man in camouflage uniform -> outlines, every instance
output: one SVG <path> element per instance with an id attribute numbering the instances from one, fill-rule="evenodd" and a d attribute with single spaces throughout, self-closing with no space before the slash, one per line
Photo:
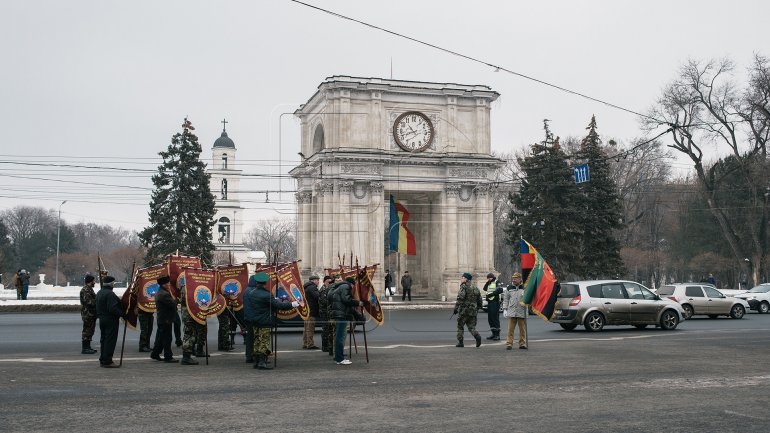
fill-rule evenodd
<path id="1" fill-rule="evenodd" d="M 470 283 L 472 279 L 472 275 L 466 272 L 462 274 L 460 287 L 453 313 L 458 315 L 457 322 L 457 338 L 458 342 L 455 347 L 464 347 L 463 339 L 464 335 L 464 327 L 467 326 L 468 330 L 476 340 L 476 347 L 481 346 L 481 337 L 475 328 L 477 321 L 477 312 L 482 306 L 481 296 L 478 288 Z"/>
<path id="2" fill-rule="evenodd" d="M 95 331 L 96 319 L 96 295 L 93 289 L 95 285 L 95 278 L 91 275 L 87 275 L 84 280 L 84 285 L 80 292 L 81 316 L 83 322 L 82 337 L 82 354 L 93 354 L 97 352 L 90 344 Z"/>
<path id="3" fill-rule="evenodd" d="M 228 305 L 225 310 L 217 316 L 218 322 L 218 350 L 229 352 L 233 350 L 231 343 L 230 332 L 231 326 L 230 326 L 232 310 L 229 305 Z M 228 299 L 228 304 L 231 302 Z"/>
<path id="4" fill-rule="evenodd" d="M 153 331 L 154 321 L 154 312 L 148 312 L 138 309 L 137 316 L 137 320 L 140 329 L 139 344 L 139 352 L 151 352 L 152 350 L 150 346 L 151 335 Z"/>
<path id="5" fill-rule="evenodd" d="M 190 315 L 186 305 L 186 291 L 183 285 L 180 289 L 180 296 L 183 330 L 183 345 L 182 343 L 183 357 L 180 364 L 185 365 L 196 365 L 200 363 L 191 357 L 194 351 L 200 342 L 204 341 L 205 335 L 205 325 L 201 325 L 194 320 Z M 198 351 L 195 355 L 198 356 Z"/>
<path id="6" fill-rule="evenodd" d="M 319 291 L 319 297 L 318 301 L 319 307 L 319 319 L 322 324 L 322 334 L 321 338 L 322 346 L 322 351 L 327 352 L 331 355 L 333 355 L 333 329 L 332 331 L 333 325 L 330 321 L 329 310 L 328 293 L 332 286 L 334 279 L 333 277 L 328 275 L 324 277 L 322 286 Z"/>
<path id="7" fill-rule="evenodd" d="M 270 330 L 274 325 L 275 311 L 280 310 L 287 310 L 301 305 L 296 301 L 290 302 L 282 302 L 275 298 L 266 287 L 265 284 L 269 279 L 268 273 L 260 272 L 253 277 L 256 287 L 247 292 L 244 301 L 245 311 L 247 321 L 251 322 L 254 336 L 253 356 L 255 363 L 253 368 L 263 370 L 272 369 L 267 364 L 267 356 L 269 352 L 270 338 Z"/>

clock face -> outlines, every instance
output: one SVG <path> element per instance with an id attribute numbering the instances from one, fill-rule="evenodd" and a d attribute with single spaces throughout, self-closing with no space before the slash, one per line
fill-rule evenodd
<path id="1" fill-rule="evenodd" d="M 402 149 L 411 152 L 420 152 L 426 150 L 432 143 L 434 136 L 434 128 L 429 118 L 422 113 L 414 111 L 402 113 L 395 121 L 393 127 L 393 135 L 396 142 Z"/>

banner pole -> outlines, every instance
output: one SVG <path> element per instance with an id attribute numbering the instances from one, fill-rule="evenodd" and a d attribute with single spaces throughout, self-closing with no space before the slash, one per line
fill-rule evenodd
<path id="1" fill-rule="evenodd" d="M 125 343 L 127 327 L 127 320 L 124 316 L 124 319 L 123 317 L 124 327 L 122 339 L 121 351 L 119 363 L 119 366 L 122 366 L 122 362 L 124 354 Z M 126 290 L 133 291 L 134 287 L 134 283 L 133 278 L 136 266 L 135 260 L 132 265 L 131 278 L 131 283 L 128 285 Z M 98 261 L 101 261 L 100 257 Z M 100 273 L 101 276 L 101 270 Z"/>
<path id="2" fill-rule="evenodd" d="M 271 308 L 270 315 L 272 322 L 271 330 L 272 336 L 271 340 L 272 344 L 274 361 L 273 363 L 274 367 L 277 367 L 277 340 L 278 342 L 277 333 L 277 322 L 274 318 L 274 314 L 272 310 L 272 301 L 269 308 Z M 278 278 L 277 274 L 278 270 L 278 255 L 277 251 L 274 251 L 274 288 L 277 294 L 278 282 Z M 272 298 L 272 292 L 271 295 Z"/>

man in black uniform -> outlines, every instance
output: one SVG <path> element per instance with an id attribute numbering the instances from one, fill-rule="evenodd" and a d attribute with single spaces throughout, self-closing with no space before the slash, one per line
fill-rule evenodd
<path id="1" fill-rule="evenodd" d="M 101 334 L 100 339 L 101 346 L 100 359 L 99 357 L 101 367 L 110 368 L 119 368 L 119 365 L 115 364 L 112 359 L 118 337 L 119 321 L 123 314 L 120 300 L 113 291 L 115 278 L 111 276 L 104 276 L 101 288 L 96 295 L 96 310 Z"/>
<path id="2" fill-rule="evenodd" d="M 176 303 L 169 291 L 170 283 L 170 277 L 163 275 L 156 280 L 159 286 L 156 296 L 157 316 L 157 330 L 154 345 L 150 357 L 156 360 L 172 363 L 179 361 L 173 358 L 173 354 L 171 350 L 172 334 L 172 329 L 176 312 Z M 164 356 L 161 360 L 160 353 L 162 349 Z"/>

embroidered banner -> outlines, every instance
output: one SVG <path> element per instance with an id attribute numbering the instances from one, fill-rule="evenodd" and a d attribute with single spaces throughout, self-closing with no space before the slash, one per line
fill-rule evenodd
<path id="1" fill-rule="evenodd" d="M 173 255 L 169 255 L 167 261 L 167 271 L 171 281 L 171 288 L 170 293 L 175 299 L 179 298 L 181 288 L 185 285 L 183 277 L 183 268 L 189 268 L 198 269 L 203 268 L 199 257 Z"/>
<path id="2" fill-rule="evenodd" d="M 278 270 L 278 287 L 275 293 L 281 293 L 282 296 L 288 295 L 288 301 L 299 301 L 302 305 L 286 312 L 284 312 L 294 318 L 298 313 L 303 320 L 309 319 L 309 307 L 306 302 L 304 290 L 297 262 L 294 262 Z M 278 312 L 280 318 L 280 314 L 284 313 L 282 310 Z M 279 299 L 281 297 L 276 295 Z"/>
<path id="3" fill-rule="evenodd" d="M 233 311 L 240 311 L 243 307 L 244 291 L 248 284 L 249 277 L 249 273 L 247 264 L 233 265 L 219 267 L 216 269 L 217 275 L 217 281 L 216 286 L 221 294 L 226 298 Z"/>
<path id="4" fill-rule="evenodd" d="M 136 329 L 138 317 L 137 314 L 137 310 L 136 279 L 137 275 L 135 272 L 130 285 L 122 295 L 121 302 L 126 322 L 132 329 Z"/>
<path id="5" fill-rule="evenodd" d="M 185 301 L 187 309 L 191 317 L 199 324 L 205 325 L 206 321 L 209 316 L 215 316 L 223 312 L 226 307 L 226 301 L 223 295 L 216 290 L 216 272 L 212 270 L 194 269 L 184 269 L 181 276 L 184 280 L 185 286 Z"/>
<path id="6" fill-rule="evenodd" d="M 157 279 L 162 275 L 166 274 L 167 270 L 165 265 L 161 264 L 139 269 L 135 281 L 136 297 L 138 308 L 146 312 L 152 313 L 156 311 L 155 297 L 158 291 Z"/>

